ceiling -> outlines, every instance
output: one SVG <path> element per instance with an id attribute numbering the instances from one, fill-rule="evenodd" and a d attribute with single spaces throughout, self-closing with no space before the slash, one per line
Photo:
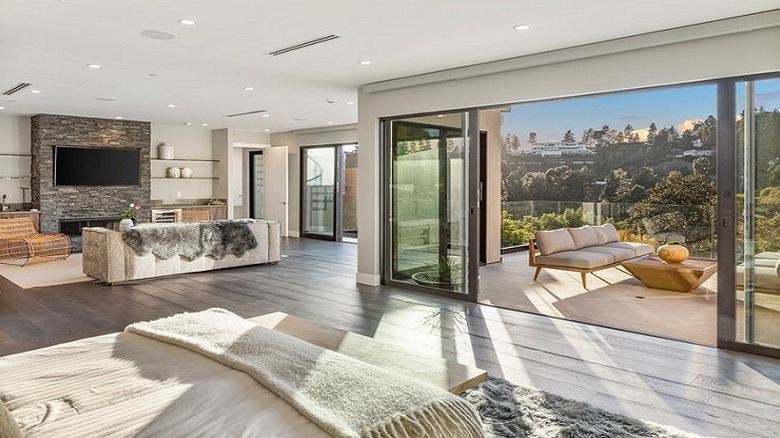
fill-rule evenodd
<path id="1" fill-rule="evenodd" d="M 357 88 L 362 84 L 569 47 L 765 11 L 778 8 L 778 0 L 653 0 L 553 0 L 532 2 L 525 0 L 382 0 L 293 0 L 279 1 L 233 0 L 218 2 L 211 0 L 0 0 L 0 93 L 24 81 L 34 85 L 11 96 L 0 96 L 1 114 L 29 115 L 47 113 L 142 120 L 165 124 L 191 123 L 194 128 L 223 128 L 273 132 L 357 122 Z M 267 52 L 333 33 L 341 38 L 279 56 L 270 56 Z M 146 30 L 166 31 L 177 37 L 167 40 L 151 39 L 140 34 Z M 263 109 L 269 116 L 252 115 L 229 118 L 225 115 Z M 530 29 L 521 31 L 512 29 L 515 24 L 529 24 Z M 179 24 L 181 18 L 196 20 L 195 26 Z M 100 64 L 100 69 L 87 68 L 87 64 Z M 359 60 L 371 60 L 371 65 L 360 65 Z"/>

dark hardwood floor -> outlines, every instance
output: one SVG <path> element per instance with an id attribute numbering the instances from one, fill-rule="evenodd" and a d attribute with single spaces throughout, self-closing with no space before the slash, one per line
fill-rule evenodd
<path id="1" fill-rule="evenodd" d="M 23 290 L 0 277 L 0 356 L 21 352 L 81 338 L 119 331 L 130 323 L 188 311 L 220 306 L 246 317 L 280 311 L 406 347 L 421 354 L 433 354 L 479 366 L 495 376 L 584 401 L 609 409 L 707 436 L 738 437 L 777 437 L 780 430 L 780 361 L 680 342 L 549 318 L 386 287 L 369 287 L 355 284 L 356 245 L 306 239 L 284 239 L 282 260 L 277 266 L 255 266 L 140 281 L 113 287 L 84 283 Z"/>

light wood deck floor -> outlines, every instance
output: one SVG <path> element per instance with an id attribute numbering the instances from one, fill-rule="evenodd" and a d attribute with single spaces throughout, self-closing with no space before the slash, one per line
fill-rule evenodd
<path id="1" fill-rule="evenodd" d="M 217 306 L 224 307 L 246 317 L 281 311 L 415 350 L 421 354 L 436 354 L 488 370 L 490 374 L 583 401 L 608 409 L 704 435 L 727 437 L 777 437 L 780 430 L 780 361 L 681 342 L 426 295 L 387 287 L 368 287 L 355 284 L 356 245 L 301 239 L 284 239 L 283 258 L 278 266 L 257 266 L 147 280 L 111 288 L 87 283 L 22 290 L 0 278 L 0 356 L 90 336 L 119 331 L 131 322 Z"/>

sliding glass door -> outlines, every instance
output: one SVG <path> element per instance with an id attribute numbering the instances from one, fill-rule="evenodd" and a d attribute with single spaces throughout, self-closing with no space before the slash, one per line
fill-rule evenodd
<path id="1" fill-rule="evenodd" d="M 736 326 L 736 341 L 741 343 L 776 348 L 780 347 L 780 78 L 754 81 L 738 82 L 736 90 L 736 164 L 737 180 L 736 275 L 737 288 L 735 300 Z"/>
<path id="2" fill-rule="evenodd" d="M 346 239 L 354 242 L 357 237 L 356 204 L 357 186 L 357 145 L 344 145 L 312 146 L 302 148 L 301 197 L 301 212 L 303 236 L 338 241 Z"/>
<path id="3" fill-rule="evenodd" d="M 472 261 L 470 250 L 479 246 L 469 244 L 471 217 L 477 208 L 470 208 L 471 188 L 469 177 L 472 163 L 470 158 L 471 148 L 468 141 L 469 113 L 454 113 L 443 115 L 399 119 L 386 121 L 386 178 L 388 182 L 385 208 L 389 217 L 385 229 L 385 281 L 417 285 L 422 287 L 463 294 L 469 291 L 469 272 L 475 273 L 476 269 L 469 269 Z"/>

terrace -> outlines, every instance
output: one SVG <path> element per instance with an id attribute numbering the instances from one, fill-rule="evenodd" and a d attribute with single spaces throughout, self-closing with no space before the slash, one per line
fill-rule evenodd
<path id="1" fill-rule="evenodd" d="M 717 273 L 689 294 L 646 287 L 621 266 L 588 274 L 588 287 L 583 289 L 578 272 L 544 269 L 537 281 L 533 280 L 534 268 L 528 266 L 527 242 L 525 246 L 516 246 L 502 256 L 502 262 L 481 266 L 479 302 L 506 308 L 711 345 L 716 344 L 717 300 Z M 504 246 L 526 242 L 536 229 L 551 229 L 609 222 L 616 224 L 623 240 L 640 241 L 656 245 L 672 240 L 683 242 L 690 249 L 691 257 L 717 260 L 715 224 L 716 213 L 713 205 L 663 205 L 655 218 L 631 221 L 631 215 L 637 212 L 637 204 L 620 204 L 526 201 L 504 203 Z M 780 324 L 780 295 L 777 290 L 759 287 L 755 294 L 754 318 L 757 322 L 756 338 L 758 342 L 776 345 L 780 342 L 780 333 L 769 329 Z M 738 290 L 738 338 L 744 337 L 744 293 Z"/>

